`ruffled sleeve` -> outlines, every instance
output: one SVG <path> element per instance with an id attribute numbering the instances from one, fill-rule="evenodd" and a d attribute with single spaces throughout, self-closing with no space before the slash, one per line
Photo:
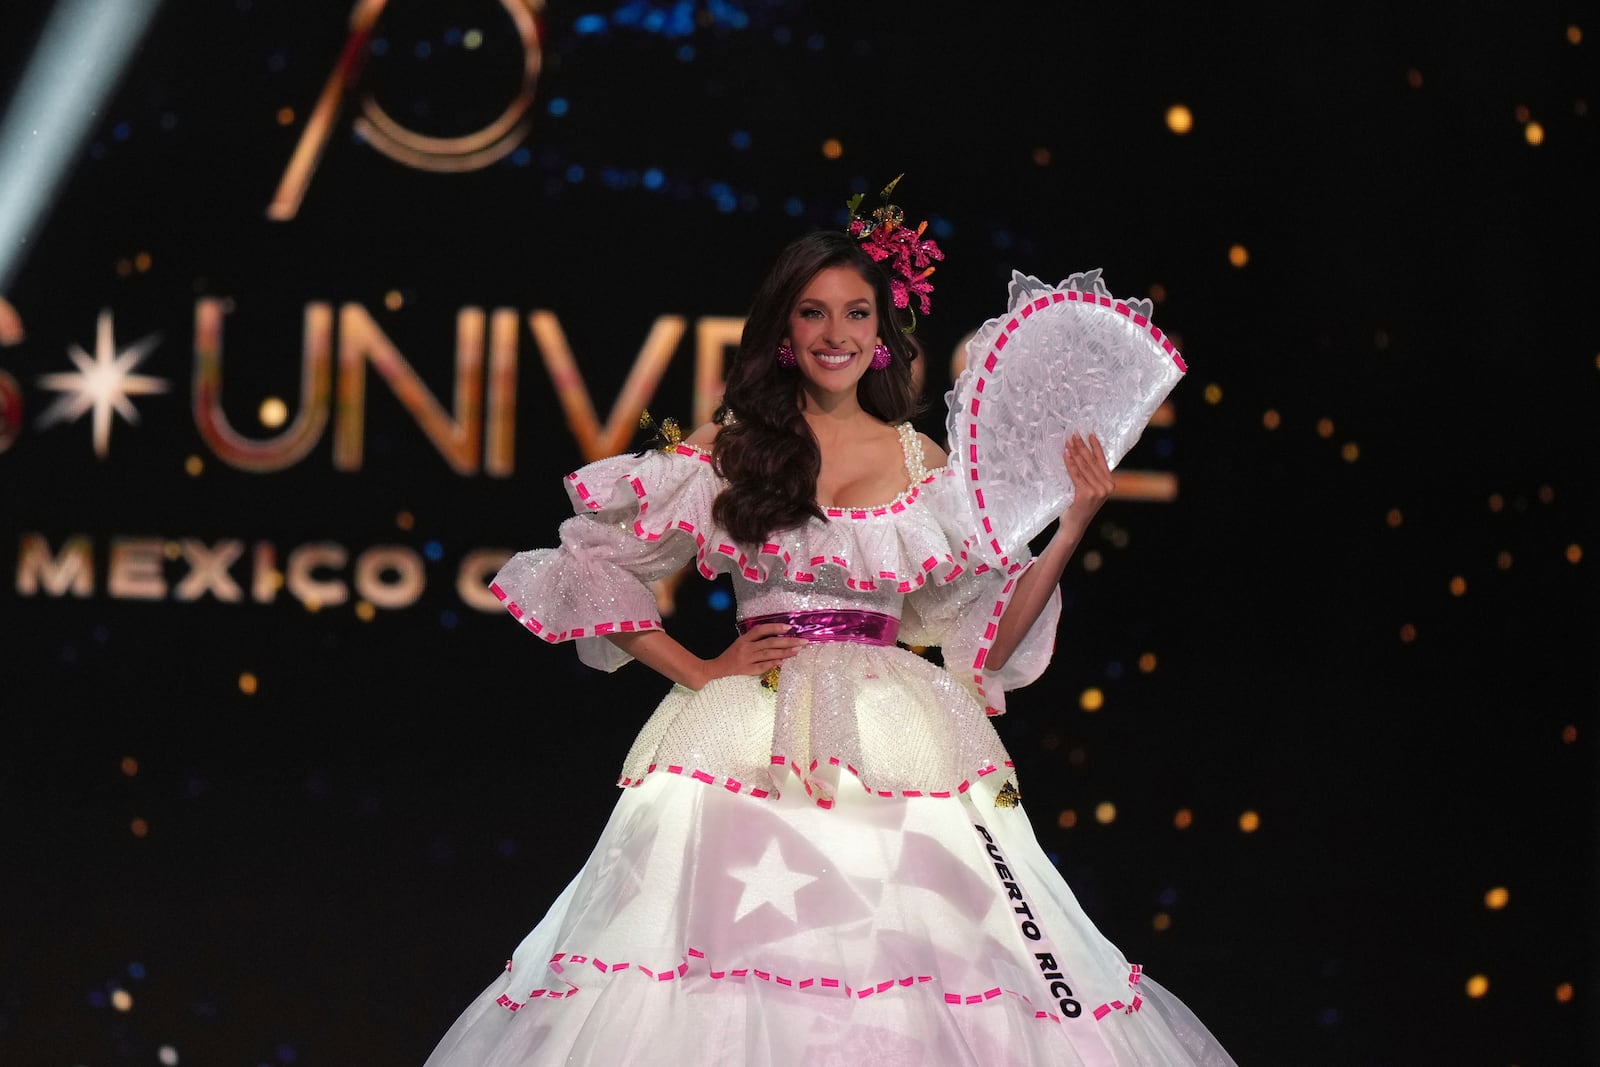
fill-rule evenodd
<path id="1" fill-rule="evenodd" d="M 684 445 L 674 451 L 619 456 L 592 463 L 567 476 L 566 487 L 576 515 L 560 524 L 559 547 L 518 552 L 502 567 L 489 588 L 529 631 L 549 642 L 574 641 L 580 658 L 587 665 L 612 672 L 632 659 L 606 638 L 610 634 L 661 629 L 661 616 L 649 583 L 677 571 L 696 555 L 699 528 L 707 523 L 712 503 L 720 486 L 706 454 Z"/>
<path id="2" fill-rule="evenodd" d="M 980 550 L 971 511 L 967 505 L 958 470 L 949 467 L 930 482 L 922 499 L 958 553 L 964 572 L 951 583 L 930 584 L 906 597 L 900 625 L 900 639 L 910 645 L 939 645 L 946 669 L 982 703 L 990 716 L 1005 713 L 1004 691 L 1024 687 L 1039 678 L 1050 663 L 1061 609 L 1060 588 L 1054 589 L 1040 614 L 1001 669 L 990 670 L 985 663 L 1018 581 L 1032 563 L 1025 545 L 1001 566 Z"/>

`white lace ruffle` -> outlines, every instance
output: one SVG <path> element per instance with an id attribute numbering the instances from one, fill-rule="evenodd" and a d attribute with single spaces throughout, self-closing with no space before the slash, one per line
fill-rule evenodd
<path id="1" fill-rule="evenodd" d="M 918 518 L 921 500 L 933 479 L 912 487 L 896 501 L 870 508 L 829 508 L 829 520 L 778 532 L 762 545 L 743 545 L 711 520 L 711 505 L 723 485 L 704 452 L 683 445 L 672 452 L 621 456 L 595 462 L 568 476 L 567 486 L 575 511 L 606 521 L 628 524 L 637 538 L 650 542 L 679 539 L 685 563 L 692 558 L 705 578 L 728 572 L 757 583 L 782 578 L 803 585 L 832 580 L 852 590 L 908 593 L 931 582 L 944 585 L 965 571 L 936 515 Z"/>
<path id="2" fill-rule="evenodd" d="M 985 556 L 1008 571 L 1025 545 L 1047 527 L 1073 499 L 1073 487 L 1060 458 L 1071 433 L 1097 434 L 1113 467 L 1124 457 L 1187 368 L 1171 340 L 1149 321 L 1150 302 L 1117 300 L 1108 293 L 1097 270 L 1071 276 L 1054 287 L 1014 271 L 1006 313 L 985 323 L 967 344 L 967 367 L 947 396 L 950 464 L 961 469 L 974 516 L 983 527 Z"/>

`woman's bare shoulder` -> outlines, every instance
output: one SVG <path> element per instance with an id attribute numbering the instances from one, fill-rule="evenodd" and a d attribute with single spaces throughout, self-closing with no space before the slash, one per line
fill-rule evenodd
<path id="1" fill-rule="evenodd" d="M 939 469 L 947 465 L 948 457 L 944 449 L 925 434 L 919 432 L 917 436 L 922 449 L 923 459 L 923 465 L 928 471 Z"/>
<path id="2" fill-rule="evenodd" d="M 708 450 L 713 447 L 722 427 L 714 422 L 709 422 L 700 426 L 684 439 L 685 443 L 702 449 Z"/>

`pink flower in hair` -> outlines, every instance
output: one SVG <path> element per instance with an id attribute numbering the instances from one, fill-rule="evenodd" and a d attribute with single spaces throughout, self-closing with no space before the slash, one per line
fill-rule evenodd
<path id="1" fill-rule="evenodd" d="M 888 202 L 888 198 L 900 178 L 898 177 L 879 193 L 884 203 L 868 216 L 856 214 L 863 196 L 859 193 L 847 204 L 852 216 L 847 231 L 859 240 L 864 251 L 877 262 L 887 262 L 891 272 L 890 284 L 895 306 L 902 309 L 909 308 L 912 297 L 916 296 L 922 315 L 931 312 L 930 294 L 933 288 L 928 276 L 934 272 L 933 261 L 942 261 L 945 256 L 933 239 L 923 239 L 927 225 L 924 221 L 913 230 L 904 226 L 904 212 L 898 206 Z"/>

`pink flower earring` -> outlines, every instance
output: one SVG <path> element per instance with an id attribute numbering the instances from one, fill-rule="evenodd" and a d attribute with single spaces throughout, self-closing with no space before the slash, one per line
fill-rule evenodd
<path id="1" fill-rule="evenodd" d="M 875 345 L 870 364 L 871 370 L 881 371 L 887 368 L 891 361 L 891 354 L 889 348 L 884 344 L 880 342 Z"/>
<path id="2" fill-rule="evenodd" d="M 778 347 L 776 353 L 776 360 L 779 366 L 786 368 L 794 368 L 797 364 L 796 354 L 788 342 L 784 340 Z"/>

